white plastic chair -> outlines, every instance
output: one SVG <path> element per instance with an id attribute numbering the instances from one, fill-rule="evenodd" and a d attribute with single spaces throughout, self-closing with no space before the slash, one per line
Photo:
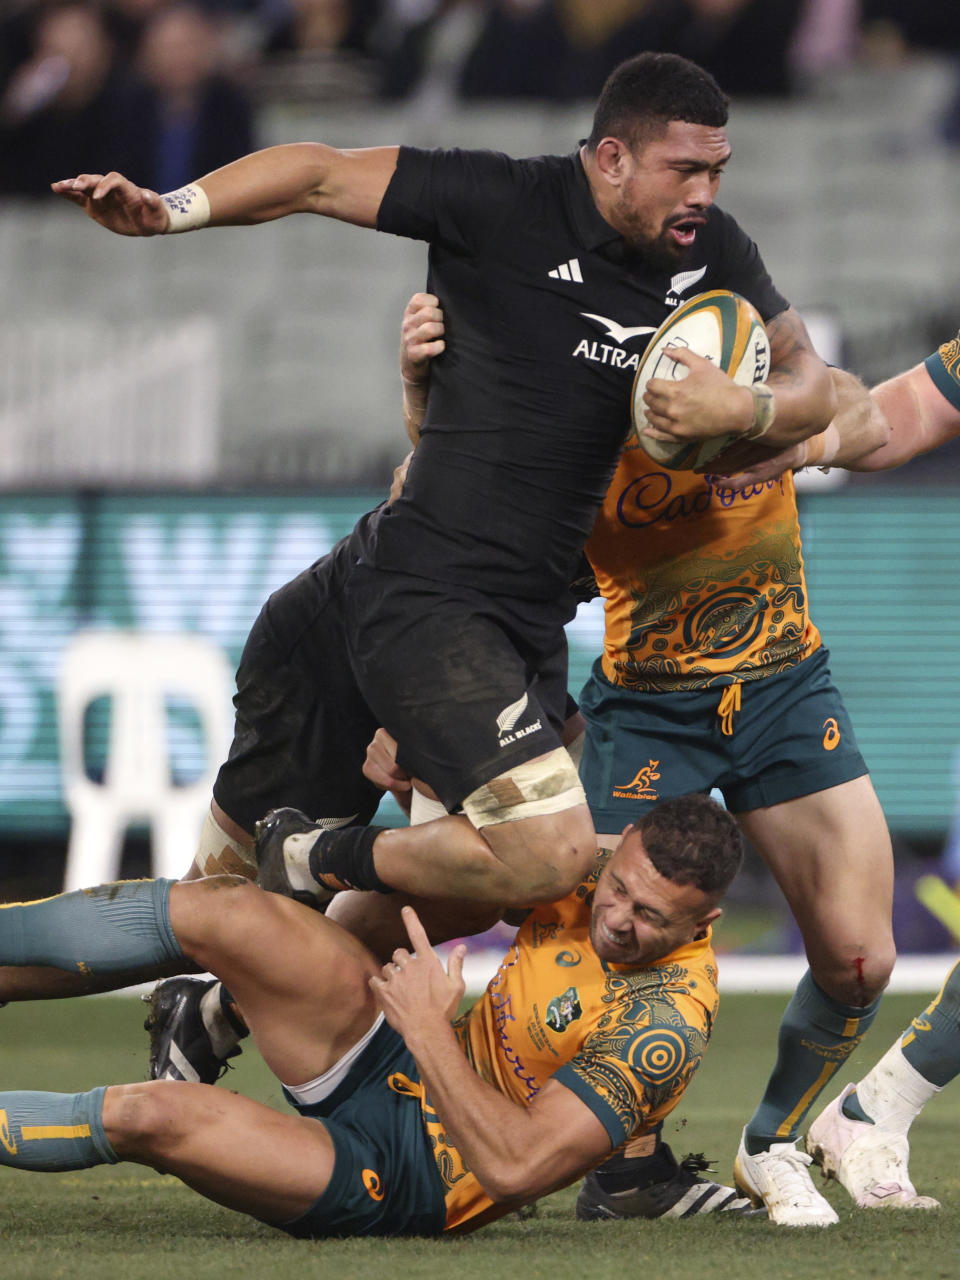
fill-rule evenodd
<path id="1" fill-rule="evenodd" d="M 232 738 L 232 672 L 222 651 L 203 637 L 190 634 L 153 634 L 118 631 L 91 631 L 78 634 L 64 649 L 58 687 L 60 754 L 65 799 L 72 818 L 64 882 L 66 891 L 115 879 L 119 874 L 124 834 L 130 822 L 146 820 L 150 824 L 154 875 L 179 879 L 190 864 L 210 801 L 213 782 Z M 196 711 L 202 726 L 205 764 L 202 776 L 185 785 L 174 785 L 169 757 L 166 700 L 172 697 L 188 701 Z M 91 780 L 85 767 L 84 722 L 86 710 L 94 700 L 106 696 L 112 700 L 108 744 L 102 783 Z"/>

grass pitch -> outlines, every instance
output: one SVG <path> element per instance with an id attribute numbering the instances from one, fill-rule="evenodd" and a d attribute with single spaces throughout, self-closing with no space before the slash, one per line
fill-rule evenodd
<path id="1" fill-rule="evenodd" d="M 826 1193 L 840 1213 L 840 1225 L 826 1230 L 791 1231 L 760 1221 L 714 1217 L 695 1220 L 582 1224 L 573 1220 L 573 1187 L 539 1203 L 537 1216 L 524 1222 L 512 1216 L 469 1237 L 455 1240 L 300 1242 L 202 1200 L 173 1179 L 127 1164 L 76 1173 L 38 1176 L 0 1168 L 0 1276 L 5 1280 L 247 1280 L 330 1277 L 340 1280 L 449 1280 L 460 1275 L 475 1280 L 582 1280 L 612 1280 L 649 1275 L 659 1280 L 781 1280 L 817 1276 L 880 1280 L 945 1280 L 960 1276 L 960 1081 L 931 1102 L 912 1129 L 912 1172 L 919 1189 L 944 1202 L 939 1213 L 856 1211 L 843 1191 L 830 1184 Z M 133 998 L 100 998 L 9 1006 L 0 1013 L 0 1087 L 71 1091 L 144 1077 L 146 1037 L 140 1029 L 145 1007 Z M 740 1130 L 759 1096 L 770 1064 L 785 997 L 729 995 L 723 998 L 718 1027 L 704 1067 L 664 1132 L 678 1157 L 700 1150 L 715 1158 L 718 1175 L 728 1180 Z M 830 1097 L 844 1081 L 861 1076 L 925 1002 L 922 997 L 890 996 L 861 1050 L 830 1086 Z M 227 1079 L 230 1086 L 281 1108 L 280 1090 L 252 1052 L 246 1052 Z"/>

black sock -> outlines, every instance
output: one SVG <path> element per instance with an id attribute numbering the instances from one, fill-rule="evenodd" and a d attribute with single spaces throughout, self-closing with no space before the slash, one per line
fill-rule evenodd
<path id="1" fill-rule="evenodd" d="M 386 828 L 371 826 L 350 826 L 320 833 L 309 855 L 310 873 L 321 883 L 328 876 L 351 888 L 376 891 L 385 894 L 394 892 L 394 888 L 382 881 L 375 870 L 373 847 L 375 839 Z"/>
<path id="2" fill-rule="evenodd" d="M 676 1172 L 678 1165 L 669 1146 L 662 1141 L 648 1156 L 630 1157 L 619 1155 L 612 1156 L 595 1171 L 598 1182 L 603 1191 L 610 1193 L 632 1189 L 643 1189 L 653 1184 L 666 1181 Z"/>

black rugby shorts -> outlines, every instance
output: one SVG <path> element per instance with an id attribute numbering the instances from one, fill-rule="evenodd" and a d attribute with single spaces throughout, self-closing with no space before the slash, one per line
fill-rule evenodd
<path id="1" fill-rule="evenodd" d="M 214 786 L 214 798 L 228 816 L 251 834 L 255 821 L 275 806 L 294 806 L 314 818 L 345 818 L 366 825 L 376 812 L 382 793 L 360 773 L 368 745 L 378 725 L 357 688 L 347 654 L 340 579 L 326 558 L 273 593 L 250 630 L 237 673 L 235 734 L 228 758 L 221 768 Z"/>
<path id="2" fill-rule="evenodd" d="M 457 809 L 468 794 L 508 769 L 558 747 L 567 706 L 567 655 L 563 612 L 559 604 L 489 596 L 464 587 L 361 566 L 353 568 L 345 592 L 345 615 L 352 661 L 358 684 L 378 720 L 398 741 L 398 760 L 412 776 L 426 780 L 450 811 Z"/>

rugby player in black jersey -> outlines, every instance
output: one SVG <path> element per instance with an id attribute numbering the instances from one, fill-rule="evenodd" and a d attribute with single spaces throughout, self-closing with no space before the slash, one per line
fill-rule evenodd
<path id="1" fill-rule="evenodd" d="M 659 325 L 688 286 L 733 288 L 752 299 L 768 324 L 773 351 L 771 443 L 788 445 L 827 426 L 834 404 L 830 380 L 799 319 L 769 281 L 754 243 L 712 203 L 729 153 L 726 98 L 703 70 L 673 55 L 643 54 L 620 67 L 604 88 L 588 141 L 573 154 L 519 161 L 488 152 L 427 152 L 401 146 L 347 152 L 317 144 L 284 145 L 252 154 L 164 198 L 118 175 L 82 175 L 52 188 L 122 235 L 154 235 L 193 227 L 253 223 L 306 211 L 430 241 L 430 289 L 444 299 L 457 358 L 438 362 L 420 445 L 400 498 L 379 522 L 368 553 L 353 569 L 345 599 L 351 661 L 368 704 L 401 745 L 406 770 L 428 781 L 449 809 L 463 808 L 467 816 L 441 820 L 416 832 L 361 829 L 323 833 L 313 848 L 315 868 L 328 886 L 394 887 L 436 897 L 529 904 L 569 892 L 594 854 L 594 832 L 575 769 L 559 742 L 566 693 L 562 627 L 573 612 L 567 586 L 627 430 L 629 390 L 644 335 Z M 755 432 L 768 407 L 707 362 L 689 356 L 690 377 L 655 391 L 654 424 L 681 436 Z"/>
<path id="2" fill-rule="evenodd" d="M 296 887 L 328 895 L 345 886 L 400 890 L 429 897 L 524 905 L 569 893 L 592 858 L 596 839 L 575 768 L 560 741 L 567 685 L 563 627 L 574 609 L 567 587 L 626 435 L 631 380 L 647 337 L 692 288 L 731 288 L 753 301 L 766 322 L 772 348 L 772 374 L 760 390 L 739 387 L 707 361 L 682 353 L 689 377 L 647 389 L 652 426 L 677 439 L 735 433 L 785 447 L 825 428 L 835 408 L 831 381 L 799 318 L 771 283 L 755 245 L 713 202 L 729 150 L 726 99 L 706 72 L 674 55 L 643 54 L 617 69 L 601 94 L 589 139 L 573 154 L 517 160 L 489 152 L 376 148 L 355 152 L 308 143 L 257 152 L 162 197 L 118 175 L 81 175 L 52 186 L 112 232 L 140 236 L 265 221 L 307 211 L 430 242 L 429 289 L 443 299 L 456 354 L 437 362 L 421 439 L 403 493 L 379 522 L 361 559 L 352 566 L 344 596 L 346 642 L 359 687 L 375 716 L 401 744 L 401 765 L 430 784 L 453 815 L 411 831 L 353 827 L 332 831 L 275 818 L 273 829 Z"/>

